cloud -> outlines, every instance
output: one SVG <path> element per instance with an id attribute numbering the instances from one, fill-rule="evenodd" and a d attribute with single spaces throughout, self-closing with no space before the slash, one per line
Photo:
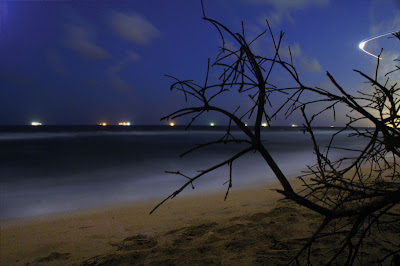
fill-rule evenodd
<path id="1" fill-rule="evenodd" d="M 379 64 L 379 68 L 380 82 L 384 84 L 385 83 L 387 78 L 389 77 L 389 82 L 387 87 L 389 87 L 396 83 L 400 84 L 400 70 L 393 72 L 387 76 L 384 76 L 385 74 L 390 72 L 396 69 L 396 65 L 400 67 L 400 65 L 399 61 L 394 61 L 395 59 L 399 60 L 400 58 L 400 53 L 397 49 L 397 51 L 387 51 L 382 54 L 382 58 L 384 58 L 384 60 L 380 60 Z M 370 72 L 370 76 L 373 77 L 375 76 L 376 64 L 376 59 L 372 62 L 375 63 L 373 68 L 371 66 Z"/>
<path id="2" fill-rule="evenodd" d="M 298 65 L 301 69 L 304 69 L 309 72 L 319 72 L 323 69 L 317 59 L 313 58 L 310 58 L 303 54 L 303 53 L 299 44 L 297 43 L 296 43 L 292 46 L 290 46 L 290 49 L 293 60 L 294 66 Z M 281 57 L 285 60 L 290 61 L 290 55 L 288 47 L 288 45 L 284 43 L 282 43 L 279 52 Z"/>
<path id="3" fill-rule="evenodd" d="M 84 26 L 68 25 L 66 27 L 66 46 L 71 49 L 78 52 L 82 56 L 89 59 L 96 60 L 101 60 L 111 58 L 110 54 L 108 53 L 102 48 L 94 43 L 92 39 L 93 35 L 89 28 Z"/>
<path id="4" fill-rule="evenodd" d="M 99 88 L 99 87 L 106 88 L 110 88 L 125 92 L 133 90 L 133 86 L 132 86 L 121 77 L 121 73 L 130 63 L 136 62 L 140 60 L 140 56 L 136 53 L 132 51 L 127 51 L 124 59 L 120 60 L 116 60 L 114 64 L 106 70 L 106 74 L 105 79 L 101 80 L 97 80 L 85 78 L 78 79 L 80 84 L 86 87 Z"/>
<path id="5" fill-rule="evenodd" d="M 322 6 L 328 4 L 330 0 L 246 0 L 254 3 L 263 4 L 268 4 L 273 6 L 274 8 L 279 9 L 302 9 L 313 5 Z"/>
<path id="6" fill-rule="evenodd" d="M 133 87 L 127 83 L 127 82 L 122 79 L 116 74 L 117 75 L 112 75 L 110 81 L 110 85 L 111 87 L 121 91 L 129 91 L 133 90 Z"/>
<path id="7" fill-rule="evenodd" d="M 69 74 L 67 70 L 64 67 L 63 61 L 63 57 L 59 54 L 54 52 L 49 52 L 46 57 L 46 59 L 49 65 L 51 66 L 52 70 L 64 76 L 66 76 Z"/>
<path id="8" fill-rule="evenodd" d="M 5 1 L 0 1 L 0 36 L 1 36 L 4 26 L 6 22 L 6 20 L 8 16 L 8 11 L 7 2 Z"/>
<path id="9" fill-rule="evenodd" d="M 375 51 L 376 54 L 380 52 L 381 48 L 383 48 L 383 54 L 380 56 L 384 59 L 379 61 L 379 72 L 382 76 L 380 81 L 384 83 L 387 77 L 384 77 L 383 75 L 395 69 L 395 65 L 400 65 L 398 61 L 394 61 L 395 59 L 399 59 L 400 55 L 398 47 L 399 40 L 394 38 L 389 42 L 388 41 L 381 43 L 380 41 L 389 37 L 390 36 L 385 36 L 380 39 L 376 39 L 374 42 L 368 42 L 368 50 Z M 394 16 L 387 16 L 383 19 L 377 20 L 376 15 L 377 11 L 373 9 L 370 15 L 370 34 L 377 34 L 389 31 L 394 30 L 400 29 L 400 13 L 394 12 Z M 398 82 L 400 82 L 400 71 L 396 71 L 389 75 L 391 84 Z M 377 63 L 377 59 L 373 57 L 370 57 L 371 63 L 371 67 L 369 71 L 370 76 L 374 77 Z M 378 1 L 377 4 L 381 4 Z M 382 47 L 382 43 L 384 46 Z"/>
<path id="10" fill-rule="evenodd" d="M 109 83 L 112 88 L 122 91 L 129 91 L 133 90 L 133 87 L 124 80 L 122 78 L 120 74 L 123 69 L 127 67 L 130 63 L 139 61 L 140 60 L 140 56 L 136 53 L 132 51 L 127 51 L 127 55 L 125 59 L 117 62 L 116 64 L 111 67 L 110 68 L 108 72 L 109 79 Z"/>
<path id="11" fill-rule="evenodd" d="M 102 81 L 95 80 L 91 79 L 83 78 L 78 80 L 80 81 L 79 82 L 85 86 L 94 87 L 100 87 L 104 85 L 104 82 Z"/>
<path id="12" fill-rule="evenodd" d="M 388 31 L 400 29 L 400 13 L 397 14 L 389 20 L 376 22 L 372 22 L 370 28 L 370 33 L 373 34 L 377 34 Z"/>
<path id="13" fill-rule="evenodd" d="M 292 23 L 294 23 L 294 20 L 290 12 L 283 10 L 276 10 L 276 11 L 265 14 L 259 17 L 258 21 L 259 21 L 261 25 L 266 25 L 266 19 L 268 19 L 268 21 L 269 25 L 273 28 L 279 25 L 284 21 L 288 21 Z"/>
<path id="14" fill-rule="evenodd" d="M 330 1 L 331 0 L 245 0 L 243 1 L 250 2 L 256 4 L 267 4 L 272 6 L 276 9 L 291 9 L 293 10 L 298 9 L 302 9 L 306 8 L 310 6 L 323 6 L 327 5 Z"/>
<path id="15" fill-rule="evenodd" d="M 122 91 L 129 91 L 134 90 L 132 89 L 134 88 L 121 78 L 120 73 L 126 65 L 127 64 L 123 61 L 122 61 L 113 66 L 109 69 L 109 83 L 112 88 L 115 89 Z"/>
<path id="16" fill-rule="evenodd" d="M 300 58 L 300 66 L 305 69 L 309 72 L 319 72 L 323 69 L 322 68 L 319 62 L 314 58 L 310 59 L 304 56 Z"/>
<path id="17" fill-rule="evenodd" d="M 161 35 L 159 30 L 149 21 L 145 18 L 139 14 L 135 13 L 126 14 L 119 12 L 114 12 L 110 17 L 108 22 L 115 35 L 123 39 L 140 45 L 144 45 L 148 44 L 153 40 Z"/>
<path id="18" fill-rule="evenodd" d="M 140 55 L 132 51 L 128 51 L 127 53 L 128 59 L 132 60 L 130 61 L 136 62 L 140 60 L 141 59 Z"/>
<path id="19" fill-rule="evenodd" d="M 18 73 L 8 72 L 0 72 L 0 81 L 5 82 L 10 82 L 15 84 L 26 85 L 27 85 L 33 82 L 34 81 L 30 78 L 24 75 Z"/>
<path id="20" fill-rule="evenodd" d="M 262 25 L 265 25 L 265 18 L 267 18 L 269 23 L 271 27 L 275 27 L 279 25 L 285 21 L 290 21 L 288 22 L 294 23 L 293 17 L 290 13 L 296 10 L 301 10 L 306 8 L 315 6 L 320 7 L 327 6 L 330 0 L 246 0 L 246 2 L 250 2 L 256 4 L 264 4 L 272 6 L 272 10 L 268 13 L 260 16 L 259 20 Z"/>

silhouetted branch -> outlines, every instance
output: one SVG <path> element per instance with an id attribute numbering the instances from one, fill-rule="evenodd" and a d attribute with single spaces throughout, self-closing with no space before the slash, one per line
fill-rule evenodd
<path id="1" fill-rule="evenodd" d="M 388 77 L 385 82 L 379 82 L 379 59 L 373 78 L 358 70 L 353 70 L 365 79 L 368 85 L 372 87 L 372 92 L 360 92 L 354 95 L 345 90 L 327 70 L 326 74 L 335 90 L 306 86 L 295 66 L 290 47 L 288 47 L 290 62 L 283 61 L 280 52 L 284 33 L 280 31 L 279 38 L 275 37 L 267 20 L 267 28 L 252 40 L 247 41 L 243 21 L 240 33 L 235 33 L 221 23 L 206 16 L 203 1 L 201 1 L 203 18 L 217 29 L 222 41 L 220 52 L 215 60 L 208 59 L 205 79 L 200 85 L 192 80 L 183 80 L 170 76 L 174 81 L 170 88 L 183 94 L 185 101 L 195 100 L 197 105 L 177 110 L 161 119 L 179 118 L 187 116 L 192 117 L 187 127 L 207 111 L 223 115 L 229 121 L 225 135 L 219 139 L 196 146 L 181 155 L 182 156 L 211 145 L 226 144 L 249 144 L 248 148 L 192 177 L 183 174 L 178 171 L 170 173 L 189 179 L 182 186 L 157 205 L 151 212 L 153 212 L 166 201 L 175 197 L 189 185 L 194 188 L 193 182 L 205 175 L 225 165 L 229 166 L 228 188 L 225 194 L 226 200 L 232 186 L 232 166 L 234 161 L 250 151 L 258 153 L 270 168 L 282 187 L 278 192 L 294 202 L 322 215 L 325 219 L 291 262 L 296 263 L 304 254 L 306 262 L 311 264 L 311 247 L 316 241 L 336 234 L 340 236 L 339 248 L 330 253 L 329 263 L 336 263 L 340 261 L 348 265 L 354 264 L 365 240 L 371 234 L 386 234 L 380 227 L 384 221 L 400 233 L 399 219 L 389 219 L 388 217 L 399 216 L 400 186 L 399 158 L 400 154 L 400 89 L 396 83 L 390 85 Z M 304 120 L 303 131 L 310 135 L 316 158 L 315 165 L 307 166 L 307 171 L 297 177 L 304 183 L 302 191 L 294 191 L 288 179 L 270 153 L 264 142 L 261 132 L 263 120 L 269 122 L 281 116 L 287 118 L 299 111 Z M 347 108 L 351 111 L 345 116 L 348 121 L 343 128 L 332 134 L 329 143 L 323 147 L 319 144 L 313 128 L 313 123 L 323 114 L 330 111 L 335 121 L 338 108 Z M 247 93 L 244 98 L 250 100 L 250 107 L 240 108 L 230 111 L 215 104 L 213 100 L 235 89 L 240 94 Z M 269 56 L 254 54 L 251 45 L 269 32 L 274 52 Z M 275 84 L 270 84 L 270 77 L 276 68 L 289 74 L 295 86 L 281 88 Z M 361 148 L 340 147 L 335 144 L 336 136 L 349 133 L 347 137 L 365 139 L 365 144 Z M 382 263 L 399 252 L 399 244 L 392 242 L 385 246 L 388 254 L 381 259 Z M 246 136 L 237 140 L 231 133 L 231 126 L 236 126 Z M 347 151 L 350 155 L 337 158 L 331 156 L 332 150 Z M 240 48 L 231 50 L 226 47 L 226 38 L 231 40 Z M 213 83 L 209 79 L 211 71 L 218 71 L 218 81 Z M 360 122 L 372 124 L 373 129 L 363 129 L 356 126 Z M 245 117 L 254 121 L 253 127 L 247 127 L 243 121 Z M 400 69 L 398 65 L 394 70 L 385 73 L 385 78 Z M 308 116 L 304 110 L 316 110 L 309 107 L 319 108 Z M 280 96 L 280 102 L 274 99 L 275 94 Z M 400 33 L 395 33 L 394 37 L 400 40 Z"/>

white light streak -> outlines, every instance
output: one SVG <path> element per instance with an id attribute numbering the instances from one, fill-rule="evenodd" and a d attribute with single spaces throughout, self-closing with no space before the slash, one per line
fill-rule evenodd
<path id="1" fill-rule="evenodd" d="M 381 59 L 383 59 L 382 58 L 367 51 L 364 48 L 366 44 L 367 43 L 372 40 L 388 35 L 398 32 L 400 31 L 398 30 L 393 30 L 395 31 L 391 31 L 383 33 L 376 35 L 364 40 L 359 43 L 359 48 L 366 53 L 376 58 Z"/>

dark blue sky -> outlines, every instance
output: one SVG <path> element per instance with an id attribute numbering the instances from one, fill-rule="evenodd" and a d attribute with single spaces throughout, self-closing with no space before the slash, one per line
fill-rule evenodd
<path id="1" fill-rule="evenodd" d="M 44 1 L 0 1 L 0 124 L 28 124 L 34 119 L 46 124 L 96 124 L 104 120 L 111 124 L 126 120 L 134 124 L 160 124 L 159 118 L 183 105 L 183 99 L 168 89 L 172 81 L 163 75 L 168 74 L 187 79 L 203 81 L 208 57 L 216 57 L 220 43 L 219 34 L 210 24 L 202 20 L 201 6 L 199 0 L 174 0 L 120 1 L 116 0 Z M 240 21 L 243 20 L 249 36 L 254 36 L 265 28 L 265 18 L 268 17 L 275 31 L 285 31 L 284 46 L 291 45 L 295 60 L 307 85 L 330 87 L 324 71 L 330 71 L 346 89 L 352 92 L 361 89 L 363 80 L 351 71 L 355 68 L 372 74 L 375 60 L 358 49 L 359 41 L 377 33 L 400 28 L 400 1 L 382 0 L 357 0 L 353 1 L 337 0 L 205 0 L 207 15 L 222 22 L 236 31 L 240 31 Z M 380 40 L 368 44 L 366 48 L 377 53 L 382 46 L 387 53 L 388 63 L 399 56 L 399 49 L 395 50 L 387 40 Z M 222 105 L 229 107 L 238 104 L 246 105 L 247 99 L 234 94 L 217 101 Z M 254 45 L 255 52 L 271 56 L 271 41 L 266 37 Z M 279 87 L 288 85 L 286 77 L 277 72 L 273 80 Z M 295 116 L 287 121 L 278 118 L 275 125 L 288 125 L 302 122 Z M 219 118 L 210 114 L 198 122 L 205 123 L 211 120 L 223 123 Z M 338 119 L 338 125 L 345 120 Z M 184 119 L 175 123 L 185 123 Z"/>

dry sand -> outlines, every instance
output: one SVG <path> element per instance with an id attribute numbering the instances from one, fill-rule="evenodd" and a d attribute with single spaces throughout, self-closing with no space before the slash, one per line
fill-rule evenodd
<path id="1" fill-rule="evenodd" d="M 320 217 L 309 211 L 284 201 L 277 201 L 283 197 L 274 191 L 279 185 L 266 186 L 260 185 L 250 188 L 232 189 L 227 201 L 223 200 L 225 191 L 177 198 L 167 202 L 152 215 L 148 214 L 158 201 L 151 201 L 66 213 L 6 221 L 1 223 L 1 265 L 125 265 L 129 264 L 162 265 L 202 265 L 206 264 L 245 265 L 270 265 L 285 264 L 299 249 L 304 241 L 299 239 L 309 236 L 319 223 Z M 298 181 L 293 181 L 294 187 L 300 186 Z"/>

